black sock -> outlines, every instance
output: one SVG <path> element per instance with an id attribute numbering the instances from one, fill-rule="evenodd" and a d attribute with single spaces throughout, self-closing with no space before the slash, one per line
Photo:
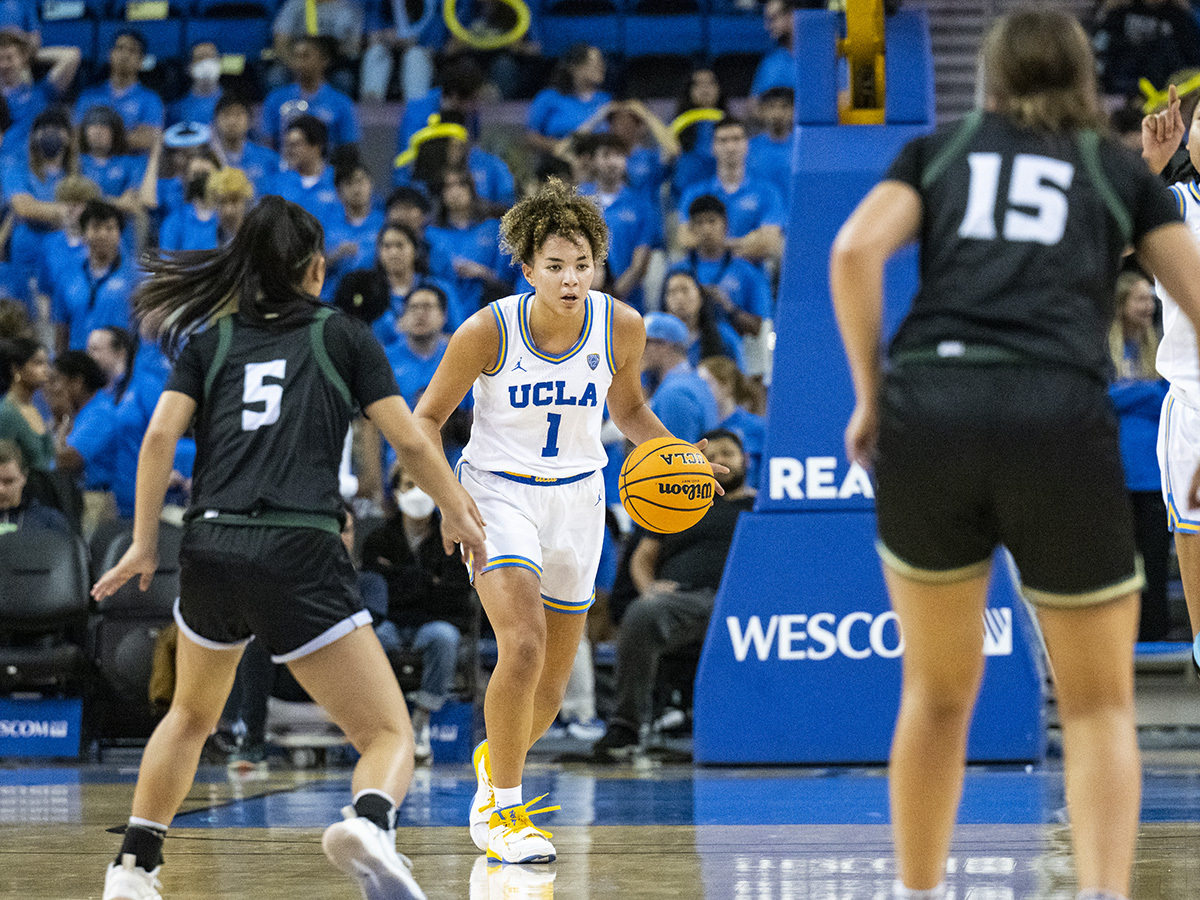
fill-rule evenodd
<path id="1" fill-rule="evenodd" d="M 391 799 L 380 793 L 369 791 L 361 794 L 354 803 L 355 812 L 359 816 L 367 819 L 384 831 L 389 831 L 393 827 L 394 817 L 394 806 Z"/>
<path id="2" fill-rule="evenodd" d="M 134 854 L 137 865 L 149 873 L 163 863 L 162 848 L 166 833 L 143 825 L 127 825 L 120 852 L 115 860 L 119 866 L 122 862 L 122 857 L 127 854 Z"/>

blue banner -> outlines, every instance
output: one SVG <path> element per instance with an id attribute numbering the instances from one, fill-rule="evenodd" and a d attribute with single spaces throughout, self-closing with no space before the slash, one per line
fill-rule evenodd
<path id="1" fill-rule="evenodd" d="M 0 758 L 13 757 L 74 757 L 79 755 L 82 724 L 82 701 L 78 698 L 61 699 L 0 699 Z"/>

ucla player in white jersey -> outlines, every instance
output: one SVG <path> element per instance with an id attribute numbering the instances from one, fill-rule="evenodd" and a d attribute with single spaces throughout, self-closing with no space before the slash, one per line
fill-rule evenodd
<path id="1" fill-rule="evenodd" d="M 537 194 L 518 203 L 501 220 L 501 243 L 519 262 L 535 292 L 501 299 L 480 310 L 458 329 L 415 413 L 432 438 L 473 386 L 475 422 L 458 471 L 461 482 L 478 505 L 486 523 L 488 564 L 473 572 L 474 582 L 498 640 L 498 662 L 488 686 L 485 704 L 487 739 L 474 752 L 478 786 L 470 814 L 470 835 L 491 860 L 507 863 L 550 862 L 556 857 L 548 833 L 530 823 L 536 801 L 524 803 L 521 784 L 526 752 L 556 718 L 592 601 L 602 542 L 606 504 L 601 470 L 607 460 L 600 436 L 605 402 L 615 424 L 634 443 L 671 435 L 646 404 L 639 379 L 646 335 L 640 314 L 606 294 L 589 290 L 607 251 L 608 234 L 600 209 L 554 179 Z"/>
<path id="2" fill-rule="evenodd" d="M 1160 418 L 1158 451 L 1163 493 L 1168 512 L 1168 525 L 1173 532 L 1193 637 L 1193 657 L 1200 668 L 1200 507 L 1191 506 L 1187 499 L 1191 475 L 1200 469 L 1200 360 L 1196 332 L 1188 318 L 1157 280 L 1156 292 L 1162 301 L 1164 333 L 1156 358 L 1156 369 L 1171 384 Z M 1174 84 L 1169 89 L 1169 105 L 1164 111 L 1144 118 L 1142 131 L 1143 155 L 1153 172 L 1161 173 L 1180 144 L 1185 129 Z M 1191 180 L 1170 186 L 1189 230 L 1200 240 L 1200 185 Z M 1200 121 L 1194 113 L 1188 135 L 1188 150 L 1193 166 L 1200 167 Z"/>

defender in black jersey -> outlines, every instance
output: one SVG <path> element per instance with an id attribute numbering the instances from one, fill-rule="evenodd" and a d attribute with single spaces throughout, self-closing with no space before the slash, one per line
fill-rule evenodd
<path id="1" fill-rule="evenodd" d="M 324 277 L 321 225 L 303 209 L 277 197 L 265 197 L 227 248 L 178 254 L 148 262 L 151 277 L 134 297 L 136 314 L 174 350 L 186 341 L 147 431 L 139 462 L 133 544 L 117 566 L 99 580 L 92 593 L 100 601 L 136 575 L 145 590 L 156 568 L 157 525 L 176 442 L 190 424 L 196 429 L 197 461 L 181 557 L 181 593 L 174 615 L 183 636 L 177 652 L 177 686 L 170 710 L 147 744 L 121 853 L 108 870 L 103 900 L 159 899 L 157 878 L 166 829 L 191 785 L 202 745 L 220 717 L 245 643 L 257 637 L 327 711 L 362 755 L 353 775 L 354 807 L 325 833 L 324 850 L 334 864 L 357 879 L 366 900 L 425 898 L 394 845 L 394 814 L 413 774 L 413 736 L 400 690 L 357 594 L 354 572 L 341 539 L 337 472 L 351 416 L 361 408 L 393 443 L 407 471 L 439 503 L 447 553 L 459 542 L 466 552 L 485 554 L 482 519 L 441 455 L 413 422 L 382 351 L 367 327 L 325 307 L 317 300 Z"/>
<path id="2" fill-rule="evenodd" d="M 1128 896 L 1140 797 L 1140 774 L 1133 710 L 1133 652 L 1141 576 L 1121 469 L 1115 418 L 1106 394 L 1107 337 L 1121 255 L 1131 243 L 1195 321 L 1200 320 L 1200 292 L 1193 280 L 1200 255 L 1170 196 L 1141 160 L 1097 133 L 1102 123 L 1088 38 L 1071 16 L 1047 9 L 1016 12 L 1000 20 L 984 44 L 986 110 L 905 146 L 883 181 L 865 198 L 836 239 L 831 262 L 832 294 L 858 401 L 846 433 L 847 454 L 876 471 L 879 543 L 887 584 L 905 636 L 903 693 L 889 767 L 898 870 L 897 898 L 940 898 L 963 773 L 967 733 L 983 667 L 981 622 L 992 555 L 998 543 L 1009 547 L 1039 617 L 1054 671 L 1081 899 L 1114 900 Z M 889 350 L 886 376 L 880 347 L 883 265 L 901 245 L 920 241 L 920 289 Z"/>

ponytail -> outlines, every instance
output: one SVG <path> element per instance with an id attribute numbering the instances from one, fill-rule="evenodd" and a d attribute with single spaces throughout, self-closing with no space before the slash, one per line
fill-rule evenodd
<path id="1" fill-rule="evenodd" d="M 324 232 L 318 220 L 300 206 L 270 194 L 257 202 L 228 246 L 212 250 L 157 252 L 145 256 L 142 265 L 149 276 L 135 292 L 132 303 L 135 316 L 170 356 L 176 354 L 189 337 L 215 323 L 220 318 L 238 311 L 256 325 L 287 328 L 320 306 L 320 300 L 298 288 L 310 263 L 324 248 Z"/>

